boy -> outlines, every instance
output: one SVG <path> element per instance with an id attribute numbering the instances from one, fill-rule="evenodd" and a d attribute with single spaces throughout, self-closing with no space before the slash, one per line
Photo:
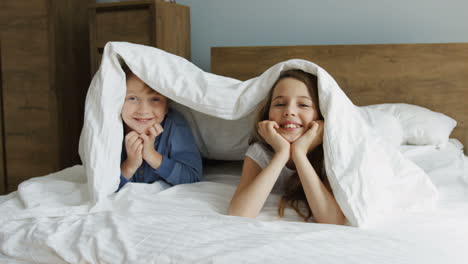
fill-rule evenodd
<path id="1" fill-rule="evenodd" d="M 128 182 L 152 183 L 159 180 L 172 185 L 197 182 L 201 180 L 202 174 L 202 163 L 200 154 L 189 126 L 181 114 L 169 108 L 169 99 L 151 88 L 134 74 L 125 64 L 123 68 L 126 75 L 126 84 L 127 88 L 125 100 L 121 115 L 124 123 L 125 138 L 123 143 L 121 169 L 119 190 Z"/>

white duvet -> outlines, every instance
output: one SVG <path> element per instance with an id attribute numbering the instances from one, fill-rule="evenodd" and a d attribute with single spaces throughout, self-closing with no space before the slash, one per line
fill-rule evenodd
<path id="1" fill-rule="evenodd" d="M 437 149 L 428 147 L 403 147 L 402 152 L 427 171 L 439 190 L 441 199 L 435 212 L 415 213 L 392 221 L 376 229 L 360 229 L 352 227 L 307 223 L 300 222 L 300 218 L 291 210 L 286 212 L 286 218 L 280 220 L 276 217 L 278 196 L 272 195 L 257 220 L 226 216 L 227 205 L 239 179 L 241 163 L 224 164 L 206 169 L 207 182 L 178 186 L 162 191 L 159 184 L 130 184 L 117 194 L 110 197 L 107 211 L 87 213 L 85 206 L 77 206 L 88 200 L 84 167 L 76 166 L 48 176 L 35 178 L 23 183 L 18 191 L 0 198 L 0 263 L 312 263 L 368 263 L 411 264 L 418 263 L 431 264 L 442 263 L 463 264 L 468 262 L 466 247 L 468 232 L 468 186 L 462 182 L 464 167 L 468 166 L 468 158 L 461 153 L 460 149 Z M 39 200 L 55 205 L 51 209 L 42 207 L 24 209 L 24 202 L 33 202 Z"/>
<path id="2" fill-rule="evenodd" d="M 0 260 L 46 263 L 214 263 L 260 262 L 283 263 L 297 262 L 332 263 L 465 263 L 468 259 L 464 249 L 468 235 L 468 199 L 467 188 L 462 179 L 467 177 L 465 169 L 466 157 L 457 149 L 456 158 L 444 167 L 445 172 L 426 170 L 431 177 L 397 150 L 389 146 L 370 129 L 366 121 L 328 73 L 310 61 L 294 60 L 277 64 L 258 77 L 244 82 L 204 72 L 185 60 L 154 48 L 126 43 L 112 43 L 106 46 L 101 67 L 91 84 L 86 103 L 85 122 L 80 143 L 80 153 L 85 167 L 77 166 L 47 176 L 32 179 L 21 184 L 16 192 L 0 197 Z M 335 196 L 351 225 L 369 229 L 299 222 L 294 212 L 288 211 L 286 219 L 276 219 L 277 196 L 271 195 L 260 217 L 255 220 L 224 215 L 240 172 L 206 173 L 207 182 L 173 187 L 165 190 L 158 184 L 130 184 L 117 193 L 121 145 L 123 136 L 120 112 L 125 92 L 124 76 L 118 60 L 123 59 L 135 73 L 152 87 L 172 99 L 194 127 L 198 143 L 205 156 L 215 155 L 233 159 L 241 157 L 246 145 L 248 115 L 266 93 L 282 69 L 299 68 L 318 75 L 320 107 L 326 121 L 324 141 L 326 168 Z M 214 134 L 222 144 L 209 144 Z M 243 132 L 230 133 L 233 128 L 242 128 Z"/>
<path id="3" fill-rule="evenodd" d="M 80 140 L 80 155 L 84 164 L 95 211 L 106 210 L 108 196 L 116 190 L 119 183 L 121 143 L 123 139 L 123 128 L 120 116 L 125 94 L 125 76 L 120 65 L 120 60 L 125 61 L 132 71 L 151 87 L 174 101 L 176 106 L 184 105 L 183 112 L 191 124 L 196 124 L 194 129 L 200 148 L 208 153 L 232 153 L 233 145 L 241 139 L 247 139 L 250 131 L 247 117 L 268 92 L 282 70 L 298 68 L 316 75 L 318 79 L 318 85 L 320 108 L 325 120 L 324 138 L 325 168 L 336 199 L 351 225 L 361 227 L 370 227 L 375 226 L 391 217 L 410 211 L 423 211 L 433 209 L 437 196 L 437 191 L 425 173 L 374 133 L 358 107 L 353 104 L 327 72 L 312 62 L 301 60 L 291 60 L 274 65 L 258 77 L 243 82 L 230 78 L 214 75 L 203 71 L 184 59 L 155 48 L 127 43 L 110 43 L 105 47 L 101 66 L 90 86 L 86 100 L 84 125 Z M 211 119 L 197 117 L 201 114 L 210 115 Z M 217 145 L 217 141 L 230 143 Z M 234 129 L 237 133 L 225 133 Z M 231 121 L 218 121 L 226 118 Z M 243 159 L 242 153 L 237 159 Z"/>

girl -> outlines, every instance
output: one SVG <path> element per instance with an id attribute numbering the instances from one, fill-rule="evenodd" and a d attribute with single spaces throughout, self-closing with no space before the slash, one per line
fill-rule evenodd
<path id="1" fill-rule="evenodd" d="M 250 146 L 247 152 L 239 185 L 230 203 L 229 214 L 234 215 L 255 218 L 262 208 L 270 192 L 279 192 L 283 194 L 278 209 L 279 216 L 283 217 L 285 206 L 291 206 L 306 222 L 313 216 L 317 223 L 345 224 L 345 218 L 333 195 L 325 173 L 322 142 L 324 122 L 319 109 L 317 79 L 314 75 L 296 69 L 283 72 L 273 86 L 268 95 L 259 105 L 256 112 L 255 126 L 250 142 Z"/>

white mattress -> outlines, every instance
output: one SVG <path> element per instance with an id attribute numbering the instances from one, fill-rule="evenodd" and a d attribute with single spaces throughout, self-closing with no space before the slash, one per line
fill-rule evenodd
<path id="1" fill-rule="evenodd" d="M 224 215 L 239 178 L 242 162 L 229 162 L 205 168 L 206 182 L 178 186 L 162 191 L 158 184 L 130 184 L 113 197 L 105 209 L 95 208 L 89 214 L 88 198 L 83 168 L 79 165 L 48 176 L 33 179 L 23 184 L 19 191 L 0 197 L 0 263 L 240 263 L 393 263 L 468 263 L 467 243 L 468 239 L 468 157 L 463 155 L 457 141 L 452 140 L 446 147 L 438 149 L 432 146 L 402 146 L 401 151 L 429 174 L 440 193 L 438 207 L 434 212 L 409 215 L 386 223 L 374 229 L 365 230 L 351 227 L 298 222 L 300 218 L 291 210 L 287 211 L 287 217 L 278 220 L 276 209 L 278 196 L 272 195 L 258 219 L 249 219 Z"/>

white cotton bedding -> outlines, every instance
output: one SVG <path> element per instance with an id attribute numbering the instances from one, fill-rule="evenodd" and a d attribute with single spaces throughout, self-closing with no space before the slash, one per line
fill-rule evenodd
<path id="1" fill-rule="evenodd" d="M 247 148 L 246 141 L 251 132 L 249 118 L 253 116 L 252 111 L 266 95 L 282 71 L 290 69 L 300 69 L 317 76 L 319 107 L 325 120 L 323 141 L 325 169 L 336 200 L 350 224 L 362 228 L 369 228 L 408 212 L 433 210 L 439 194 L 426 173 L 402 155 L 373 129 L 359 107 L 355 106 L 341 89 L 332 76 L 319 66 L 309 61 L 301 60 L 288 60 L 272 66 L 259 76 L 243 82 L 238 80 L 205 72 L 184 59 L 155 48 L 128 43 L 106 43 L 100 68 L 93 78 L 86 98 L 84 123 L 80 139 L 80 154 L 86 173 L 94 212 L 108 209 L 109 197 L 117 188 L 119 181 L 121 155 L 121 146 L 123 138 L 123 128 L 120 115 L 125 95 L 125 78 L 121 65 L 123 60 L 136 75 L 152 88 L 171 99 L 174 107 L 181 110 L 190 123 L 202 153 L 207 158 L 226 159 L 240 159 Z"/>
<path id="2" fill-rule="evenodd" d="M 467 178 L 468 157 L 463 155 L 457 141 L 451 140 L 447 146 L 439 148 L 431 146 L 402 146 L 400 151 L 426 171 L 439 191 L 440 197 L 436 210 L 432 212 L 409 214 L 403 217 L 395 218 L 381 226 L 365 230 L 353 227 L 297 222 L 301 221 L 292 210 L 287 210 L 287 217 L 279 220 L 276 214 L 278 196 L 271 195 L 261 215 L 256 220 L 225 215 L 228 204 L 240 176 L 241 162 L 222 163 L 205 169 L 206 181 L 194 184 L 182 185 L 163 190 L 159 184 L 128 184 L 121 192 L 111 195 L 106 211 L 89 213 L 85 201 L 89 200 L 83 166 L 76 166 L 63 171 L 24 182 L 16 192 L 0 197 L 0 263 L 360 263 L 387 263 L 391 264 L 412 263 L 439 263 L 468 264 L 468 184 L 463 181 Z"/>
<path id="3" fill-rule="evenodd" d="M 468 235 L 467 159 L 453 140 L 441 148 L 402 147 L 401 151 L 386 142 L 325 70 L 314 63 L 302 60 L 292 60 L 276 64 L 259 76 L 245 82 L 204 72 L 188 61 L 155 48 L 127 43 L 111 43 L 105 46 L 101 66 L 90 85 L 86 101 L 84 124 L 80 140 L 80 153 L 84 166 L 77 166 L 43 177 L 34 178 L 21 184 L 16 192 L 0 197 L 0 261 L 40 263 L 236 263 L 240 262 L 271 263 L 467 263 L 466 242 Z M 275 215 L 279 196 L 271 195 L 257 220 L 224 215 L 240 175 L 240 168 L 233 162 L 207 168 L 205 174 L 206 181 L 167 189 L 161 184 L 129 184 L 116 194 L 123 130 L 120 113 L 125 93 L 125 77 L 120 65 L 122 60 L 148 85 L 171 99 L 174 107 L 181 110 L 191 125 L 204 157 L 236 160 L 245 151 L 251 112 L 269 90 L 282 70 L 297 68 L 317 75 L 321 111 L 325 119 L 324 138 L 325 168 L 336 199 L 348 219 L 350 226 L 336 226 L 301 222 L 292 210 L 287 211 L 287 217 L 280 219 Z"/>

